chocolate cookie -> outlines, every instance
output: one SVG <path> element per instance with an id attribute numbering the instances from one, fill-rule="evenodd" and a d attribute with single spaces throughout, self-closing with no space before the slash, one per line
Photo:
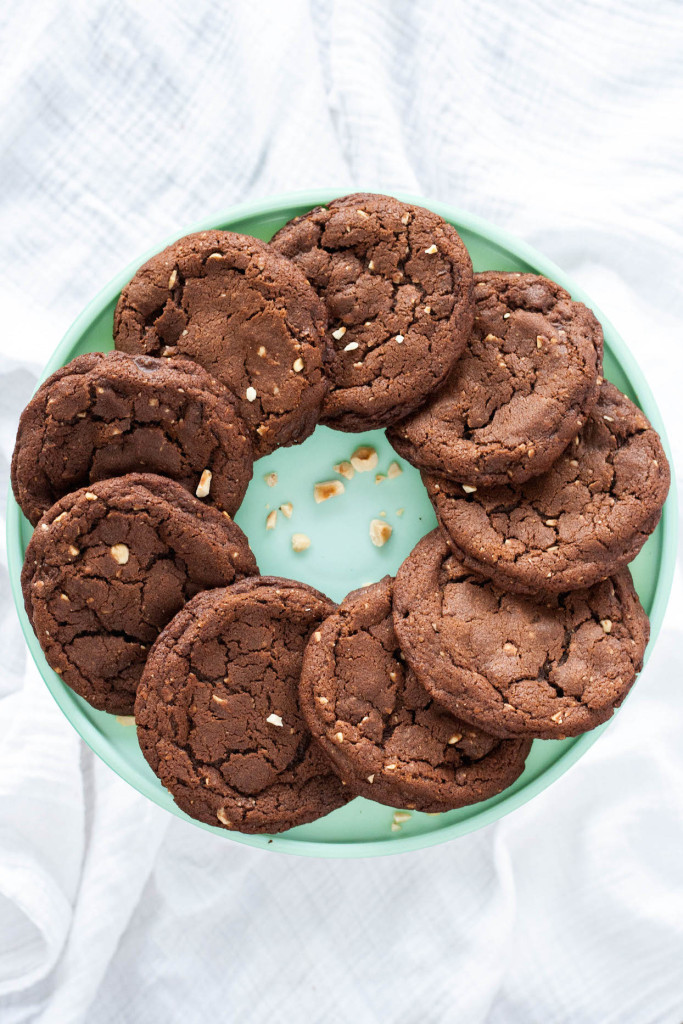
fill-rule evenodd
<path id="1" fill-rule="evenodd" d="M 258 239 L 225 231 L 206 231 L 181 238 L 143 265 L 121 294 L 114 316 L 115 347 L 126 352 L 165 356 L 183 354 L 198 362 L 229 388 L 235 396 L 239 413 L 252 432 L 254 447 L 259 457 L 302 440 L 314 431 L 328 386 L 322 366 L 327 354 L 324 336 L 327 321 L 324 307 L 298 268 Z"/>
<path id="2" fill-rule="evenodd" d="M 458 719 L 436 705 L 402 659 L 392 622 L 392 579 L 386 576 L 381 582 L 349 594 L 336 611 L 314 632 L 306 650 L 300 685 L 300 705 L 310 729 L 351 791 L 384 804 L 430 812 L 445 811 L 487 799 L 510 785 L 521 773 L 531 744 L 529 740 L 498 740 Z"/>
<path id="3" fill-rule="evenodd" d="M 299 709 L 297 691 L 304 649 L 312 632 L 335 607 L 329 599 L 301 582 L 265 577 L 197 596 L 164 630 L 150 653 L 134 707 L 141 749 L 149 764 L 182 810 L 202 822 L 247 833 L 276 832 L 319 818 L 345 802 L 349 797 L 310 735 Z"/>
<path id="4" fill-rule="evenodd" d="M 291 221 L 274 236 L 271 244 L 299 266 L 326 304 L 329 316 L 328 336 L 336 352 L 328 372 L 332 386 L 325 403 L 323 422 L 342 431 L 358 431 L 391 425 L 413 411 L 445 379 L 464 348 L 472 324 L 472 267 L 468 252 L 455 229 L 435 213 L 386 196 L 359 194 L 338 199 Z"/>
<path id="5" fill-rule="evenodd" d="M 26 611 L 49 664 L 69 686 L 96 708 L 116 714 L 132 714 L 136 690 L 150 644 L 190 597 L 207 588 L 221 587 L 259 572 L 243 532 L 225 514 L 195 499 L 178 483 L 152 474 L 133 474 L 96 483 L 63 498 L 42 517 L 28 546 L 21 577 Z"/>
<path id="6" fill-rule="evenodd" d="M 585 423 L 598 395 L 597 379 L 602 365 L 602 329 L 592 312 L 583 304 L 571 301 L 569 294 L 553 282 L 533 274 L 490 272 L 475 275 L 475 318 L 465 353 L 456 364 L 444 386 L 414 414 L 387 432 L 394 449 L 415 466 L 440 473 L 457 481 L 486 486 L 522 482 L 547 470 Z"/>
<path id="7" fill-rule="evenodd" d="M 501 486 L 489 489 L 468 487 L 423 473 L 423 481 L 454 552 L 467 567 L 519 593 L 553 593 L 588 586 L 608 576 L 634 558 L 657 525 L 670 482 L 669 468 L 659 437 L 640 410 L 608 382 L 603 383 L 597 404 L 581 433 L 547 473 L 518 486 Z"/>
<path id="8" fill-rule="evenodd" d="M 406 659 L 434 700 L 458 716 L 498 736 L 525 736 L 556 738 L 577 735 L 607 721 L 626 696 L 641 668 L 650 626 L 636 594 L 627 567 L 593 587 L 536 602 L 523 596 L 506 593 L 471 573 L 452 552 L 438 529 L 422 539 L 400 568 L 394 585 L 394 627 Z"/>
<path id="9" fill-rule="evenodd" d="M 44 381 L 21 416 L 12 463 L 12 485 L 17 502 L 33 525 L 62 496 L 86 484 L 132 472 L 158 473 L 175 479 L 191 492 L 232 515 L 238 510 L 252 474 L 252 447 L 246 429 L 236 413 L 231 393 L 198 365 L 188 360 L 165 360 L 112 352 L 82 354 Z"/>

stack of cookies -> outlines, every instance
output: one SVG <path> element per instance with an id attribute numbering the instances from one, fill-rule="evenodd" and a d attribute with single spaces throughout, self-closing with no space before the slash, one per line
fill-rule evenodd
<path id="1" fill-rule="evenodd" d="M 28 616 L 51 667 L 97 710 L 135 717 L 140 745 L 149 764 L 183 810 L 201 821 L 246 832 L 276 832 L 313 820 L 359 795 L 396 807 L 436 813 L 490 798 L 520 775 L 533 739 L 574 736 L 607 720 L 626 695 L 642 665 L 649 625 L 626 568 L 658 523 L 670 479 L 660 440 L 639 409 L 602 377 L 602 332 L 594 315 L 554 283 L 535 275 L 491 271 L 474 275 L 467 250 L 454 228 L 428 210 L 383 196 L 352 194 L 285 224 L 269 244 L 232 232 L 208 231 L 182 238 L 142 266 L 120 296 L 114 319 L 115 351 L 79 356 L 44 382 L 22 415 L 11 469 L 15 499 L 36 529 L 26 552 L 22 583 Z M 306 439 L 319 421 L 344 432 L 383 427 L 396 451 L 420 470 L 440 526 L 421 540 L 396 574 L 348 595 L 339 606 L 303 583 L 260 575 L 246 536 L 232 520 L 250 483 L 253 460 Z"/>

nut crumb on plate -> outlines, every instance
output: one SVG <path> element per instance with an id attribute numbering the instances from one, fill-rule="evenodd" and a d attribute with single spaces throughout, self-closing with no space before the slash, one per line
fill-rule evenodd
<path id="1" fill-rule="evenodd" d="M 378 456 L 376 450 L 370 446 L 359 446 L 351 456 L 350 460 L 353 468 L 358 472 L 365 472 L 370 471 L 376 467 L 378 463 Z"/>
<path id="2" fill-rule="evenodd" d="M 345 489 L 344 484 L 338 480 L 326 481 L 315 484 L 314 489 L 314 499 L 317 504 L 321 503 L 333 497 L 344 493 Z"/>
<path id="3" fill-rule="evenodd" d="M 369 531 L 370 538 L 373 544 L 377 547 L 382 547 L 389 539 L 393 531 L 391 525 L 380 519 L 373 519 L 370 524 Z"/>

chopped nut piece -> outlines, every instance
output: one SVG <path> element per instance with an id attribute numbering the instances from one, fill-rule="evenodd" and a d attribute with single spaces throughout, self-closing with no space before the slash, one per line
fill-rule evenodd
<path id="1" fill-rule="evenodd" d="M 129 559 L 129 549 L 124 543 L 118 543 L 110 547 L 110 553 L 112 558 L 120 565 L 125 565 Z"/>
<path id="2" fill-rule="evenodd" d="M 333 497 L 344 493 L 345 487 L 341 481 L 337 480 L 332 480 L 315 484 L 314 489 L 314 499 L 317 504 L 321 503 Z"/>
<path id="3" fill-rule="evenodd" d="M 212 260 L 215 261 L 223 260 L 224 258 L 223 254 L 219 252 L 215 252 L 208 255 L 207 262 Z"/>
<path id="4" fill-rule="evenodd" d="M 228 818 L 226 809 L 222 806 L 217 812 L 216 816 L 221 823 L 228 827 L 232 827 L 232 821 Z"/>
<path id="5" fill-rule="evenodd" d="M 262 345 L 258 347 L 257 353 L 259 357 L 265 357 L 266 353 L 266 347 Z"/>
<path id="6" fill-rule="evenodd" d="M 62 592 L 60 595 L 60 599 L 67 602 L 70 600 L 67 594 Z"/>
<path id="7" fill-rule="evenodd" d="M 476 492 L 477 488 L 475 485 L 462 484 L 462 488 L 464 492 L 468 494 Z"/>
<path id="8" fill-rule="evenodd" d="M 97 500 L 97 495 L 92 492 L 88 491 L 85 495 L 86 500 L 90 501 Z"/>
<path id="9" fill-rule="evenodd" d="M 340 730 L 339 732 L 335 733 L 333 738 L 339 743 L 342 743 L 344 738 L 343 734 Z"/>
<path id="10" fill-rule="evenodd" d="M 272 713 L 266 718 L 266 722 L 274 726 L 279 727 L 283 727 L 283 722 L 282 717 L 274 713 Z"/>
<path id="11" fill-rule="evenodd" d="M 375 267 L 374 261 L 372 260 L 370 260 L 368 264 L 368 268 L 370 271 L 374 271 Z"/>
<path id="12" fill-rule="evenodd" d="M 355 474 L 355 470 L 349 461 L 343 461 L 334 465 L 333 470 L 347 479 L 352 479 Z"/>
<path id="13" fill-rule="evenodd" d="M 559 724 L 562 720 L 562 712 L 560 711 L 558 712 L 557 712 L 551 716 L 551 720 Z"/>
<path id="14" fill-rule="evenodd" d="M 259 435 L 259 436 L 263 436 L 267 433 L 269 428 L 266 424 L 260 424 L 256 431 Z"/>
<path id="15" fill-rule="evenodd" d="M 600 624 L 605 633 L 608 634 L 612 631 L 612 621 L 609 619 L 604 619 L 600 621 Z"/>
<path id="16" fill-rule="evenodd" d="M 391 536 L 393 531 L 391 526 L 387 523 L 380 519 L 373 519 L 370 524 L 369 531 L 371 541 L 376 547 L 381 547 L 388 541 Z"/>
<path id="17" fill-rule="evenodd" d="M 360 446 L 355 450 L 350 459 L 352 467 L 359 472 L 365 472 L 370 471 L 376 467 L 378 463 L 378 456 L 376 450 L 370 446 Z"/>
<path id="18" fill-rule="evenodd" d="M 346 326 L 342 326 L 332 332 L 332 335 L 335 340 L 341 340 L 345 334 L 347 330 Z"/>
<path id="19" fill-rule="evenodd" d="M 314 638 L 315 642 L 320 642 L 322 635 L 320 631 L 316 631 L 313 635 L 313 640 Z"/>
<path id="20" fill-rule="evenodd" d="M 168 285 L 168 289 L 171 290 L 174 288 L 177 282 L 178 278 L 177 270 L 175 268 L 171 273 L 169 278 Z"/>
<path id="21" fill-rule="evenodd" d="M 250 402 L 256 401 L 257 394 L 256 390 L 253 386 L 249 386 L 246 390 L 245 395 L 246 399 Z"/>
<path id="22" fill-rule="evenodd" d="M 395 336 L 395 340 L 398 344 L 402 344 L 404 341 L 404 337 L 402 334 L 398 334 Z"/>
<path id="23" fill-rule="evenodd" d="M 455 733 L 449 737 L 448 742 L 447 740 L 448 745 L 454 745 L 458 743 L 462 738 L 462 733 Z"/>
<path id="24" fill-rule="evenodd" d="M 344 349 L 345 352 L 355 351 L 359 347 L 359 343 L 352 341 L 345 346 Z"/>
<path id="25" fill-rule="evenodd" d="M 293 370 L 298 373 L 304 369 L 304 362 L 302 358 L 298 357 L 293 364 Z"/>
<path id="26" fill-rule="evenodd" d="M 69 545 L 68 551 L 70 555 L 74 557 L 80 554 L 80 550 L 73 545 Z M 47 525 L 44 524 L 44 529 L 48 529 Z"/>
<path id="27" fill-rule="evenodd" d="M 211 699 L 216 703 L 220 705 L 225 705 L 228 703 L 227 699 L 221 697 L 215 694 L 213 694 Z"/>
<path id="28" fill-rule="evenodd" d="M 504 314 L 503 315 L 503 319 L 509 319 L 511 315 L 509 312 Z"/>
<path id="29" fill-rule="evenodd" d="M 537 348 L 540 349 L 542 348 L 543 344 L 546 339 L 542 336 L 537 336 L 536 341 Z"/>
<path id="30" fill-rule="evenodd" d="M 383 481 L 387 478 L 385 474 L 384 474 L 379 473 L 375 475 L 375 483 L 377 484 Z"/>
<path id="31" fill-rule="evenodd" d="M 518 653 L 516 646 L 510 642 L 506 642 L 503 646 L 503 650 L 506 654 L 515 655 Z"/>
<path id="32" fill-rule="evenodd" d="M 270 530 L 274 529 L 276 525 L 277 515 L 277 510 L 272 510 L 268 515 L 266 519 L 266 529 Z"/>
<path id="33" fill-rule="evenodd" d="M 291 539 L 292 549 L 296 552 L 301 552 L 307 550 L 310 546 L 311 542 L 309 537 L 302 533 L 294 533 Z"/>
<path id="34" fill-rule="evenodd" d="M 278 482 L 278 474 L 275 472 L 270 472 L 264 475 L 264 480 L 268 487 L 274 487 Z"/>
<path id="35" fill-rule="evenodd" d="M 328 698 L 327 698 L 323 696 L 320 696 L 316 698 L 317 702 L 322 705 L 327 705 L 329 702 Z"/>
<path id="36" fill-rule="evenodd" d="M 411 216 L 409 212 L 405 212 L 401 217 L 401 223 L 405 225 L 406 225 L 410 222 Z"/>
<path id="37" fill-rule="evenodd" d="M 404 514 L 405 510 L 403 507 L 396 510 L 396 514 L 399 518 L 400 517 Z"/>
<path id="38" fill-rule="evenodd" d="M 394 770 L 398 767 L 396 763 L 389 763 L 385 765 L 385 770 Z"/>
<path id="39" fill-rule="evenodd" d="M 211 470 L 205 469 L 202 473 L 195 493 L 198 498 L 203 498 L 209 496 L 212 477 Z"/>
<path id="40" fill-rule="evenodd" d="M 117 715 L 116 720 L 119 724 L 125 727 L 135 726 L 135 719 L 133 715 Z"/>
<path id="41" fill-rule="evenodd" d="M 437 253 L 438 251 L 437 245 L 433 244 L 431 246 L 424 250 L 426 255 L 427 254 L 431 255 Z"/>
<path id="42" fill-rule="evenodd" d="M 409 812 L 401 811 L 396 811 L 393 815 L 393 822 L 399 825 L 410 820 L 412 816 Z"/>
<path id="43" fill-rule="evenodd" d="M 369 219 L 370 215 L 367 212 L 362 209 L 358 209 L 357 212 L 358 216 L 362 218 L 363 219 Z"/>
<path id="44" fill-rule="evenodd" d="M 424 310 L 425 314 L 431 314 L 431 306 L 429 305 L 425 305 Z"/>
<path id="45" fill-rule="evenodd" d="M 387 472 L 388 479 L 392 479 L 404 473 L 401 467 L 395 460 L 389 466 Z"/>
<path id="46" fill-rule="evenodd" d="M 393 832 L 397 832 L 401 830 L 401 825 L 392 821 L 391 826 L 391 831 Z"/>
<path id="47" fill-rule="evenodd" d="M 292 515 L 293 511 L 293 506 L 291 502 L 287 502 L 280 505 L 280 510 L 285 517 L 289 519 Z"/>
<path id="48" fill-rule="evenodd" d="M 500 339 L 495 335 L 491 333 L 489 333 L 484 339 L 485 342 L 498 342 Z"/>
<path id="49" fill-rule="evenodd" d="M 549 547 L 546 550 L 547 553 L 555 553 L 559 550 L 559 546 L 557 545 L 553 545 Z"/>
<path id="50" fill-rule="evenodd" d="M 545 525 L 549 527 L 554 527 L 558 525 L 558 520 L 556 519 L 549 519 L 545 521 Z"/>
<path id="51" fill-rule="evenodd" d="M 603 415 L 603 419 L 608 422 L 614 422 L 614 419 L 608 415 Z"/>
<path id="52" fill-rule="evenodd" d="M 374 781 L 374 774 L 372 774 L 368 776 L 367 775 L 367 779 L 368 783 L 372 784 Z"/>

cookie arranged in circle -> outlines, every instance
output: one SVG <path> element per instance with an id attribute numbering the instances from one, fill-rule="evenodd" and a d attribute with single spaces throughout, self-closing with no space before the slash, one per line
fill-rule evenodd
<path id="1" fill-rule="evenodd" d="M 349 594 L 336 611 L 329 615 L 314 633 L 306 649 L 300 685 L 300 703 L 310 729 L 351 791 L 384 804 L 430 812 L 445 811 L 489 798 L 510 785 L 521 773 L 531 744 L 528 739 L 499 740 L 458 719 L 437 705 L 402 659 L 392 620 L 392 579 L 386 576 L 382 581 Z"/>
<path id="2" fill-rule="evenodd" d="M 115 348 L 129 353 L 159 356 L 185 355 L 199 363 L 231 390 L 237 401 L 237 411 L 252 433 L 254 448 L 259 457 L 302 440 L 314 431 L 328 387 L 323 365 L 327 354 L 325 338 L 326 314 L 322 303 L 297 267 L 258 239 L 226 231 L 207 231 L 183 237 L 146 262 L 123 290 L 114 315 Z"/>
<path id="3" fill-rule="evenodd" d="M 289 222 L 274 237 L 271 244 L 299 266 L 327 306 L 329 322 L 327 334 L 336 354 L 328 369 L 330 391 L 325 403 L 323 421 L 329 426 L 350 432 L 392 425 L 414 410 L 443 382 L 464 349 L 472 322 L 472 267 L 469 254 L 455 229 L 429 210 L 382 195 L 358 194 L 341 198 Z"/>
<path id="4" fill-rule="evenodd" d="M 592 312 L 555 283 L 534 274 L 490 272 L 474 275 L 475 320 L 465 351 L 442 388 L 415 413 L 392 428 L 387 435 L 396 451 L 417 467 L 440 473 L 457 481 L 488 486 L 522 482 L 547 470 L 580 430 L 597 399 L 603 344 L 601 327 Z"/>
<path id="5" fill-rule="evenodd" d="M 96 483 L 60 499 L 41 519 L 28 546 L 22 573 L 22 586 L 27 614 L 49 664 L 71 688 L 96 708 L 116 714 L 132 714 L 137 687 L 149 648 L 159 633 L 188 600 L 202 590 L 225 586 L 259 571 L 244 534 L 226 514 L 202 503 L 176 482 L 149 474 L 133 474 Z"/>
<path id="6" fill-rule="evenodd" d="M 423 472 L 423 479 L 440 523 L 460 560 L 470 569 L 494 580 L 501 586 L 522 593 L 557 593 L 594 584 L 634 559 L 659 521 L 670 480 L 668 463 L 659 438 L 641 411 L 612 385 L 604 381 L 597 404 L 582 431 L 548 472 L 521 485 L 486 488 L 463 486 Z"/>
<path id="7" fill-rule="evenodd" d="M 578 735 L 608 720 L 627 694 L 640 670 L 649 633 L 649 622 L 636 594 L 627 567 L 593 587 L 535 601 L 521 595 L 507 593 L 470 572 L 450 550 L 439 529 L 422 539 L 398 571 L 394 588 L 394 627 L 406 659 L 433 698 L 454 714 L 500 737 L 521 736 L 556 738 Z"/>
<path id="8" fill-rule="evenodd" d="M 150 654 L 136 700 L 135 713 L 141 750 L 152 768 L 182 810 L 204 823 L 249 833 L 278 832 L 323 816 L 350 798 L 310 734 L 300 711 L 297 692 L 304 650 L 312 632 L 335 607 L 329 599 L 304 584 L 269 576 L 200 595 L 186 606 L 160 636 Z"/>
<path id="9" fill-rule="evenodd" d="M 55 373 L 42 384 L 21 416 L 12 463 L 12 483 L 16 500 L 33 526 L 60 497 L 89 483 L 134 472 L 157 473 L 174 479 L 203 500 L 232 515 L 238 510 L 252 475 L 252 445 L 246 429 L 235 410 L 231 393 L 196 363 L 111 352 L 80 355 Z"/>

